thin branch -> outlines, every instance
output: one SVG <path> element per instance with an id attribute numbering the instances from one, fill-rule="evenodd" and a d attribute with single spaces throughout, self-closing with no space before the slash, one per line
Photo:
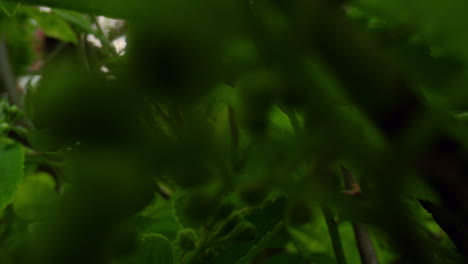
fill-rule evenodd
<path id="1" fill-rule="evenodd" d="M 79 39 L 80 43 L 79 47 L 79 51 L 83 60 L 83 62 L 88 72 L 89 70 L 90 72 L 90 67 L 88 58 L 87 49 L 87 38 L 86 40 L 87 35 L 85 34 L 79 33 Z"/>
<path id="2" fill-rule="evenodd" d="M 331 211 L 326 204 L 322 204 L 322 211 L 325 218 L 328 229 L 332 244 L 336 259 L 337 264 L 346 264 L 346 260 L 344 252 L 340 235 L 338 230 L 338 226 Z"/>
<path id="3" fill-rule="evenodd" d="M 361 223 L 352 222 L 352 224 L 355 236 L 356 241 L 358 248 L 362 264 L 377 264 L 379 263 L 376 252 L 374 247 L 369 233 L 366 227 Z M 356 190 L 356 185 L 358 190 L 360 189 L 355 178 L 349 170 L 342 166 L 341 167 L 341 171 L 343 175 L 346 189 L 349 190 Z"/>

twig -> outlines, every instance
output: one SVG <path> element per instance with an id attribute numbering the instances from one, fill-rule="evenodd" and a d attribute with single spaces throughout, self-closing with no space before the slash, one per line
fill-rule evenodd
<path id="1" fill-rule="evenodd" d="M 332 244 L 336 259 L 337 264 L 346 264 L 346 261 L 340 235 L 339 233 L 337 224 L 330 209 L 329 209 L 327 205 L 323 204 L 322 205 L 322 211 L 325 218 L 328 229 Z"/>
<path id="2" fill-rule="evenodd" d="M 10 104 L 18 106 L 20 108 L 22 108 L 21 98 L 18 90 L 16 84 L 16 79 L 14 75 L 12 67 L 10 63 L 7 47 L 6 41 L 3 36 L 0 36 L 0 78 L 3 82 L 5 89 L 7 93 Z"/>
<path id="3" fill-rule="evenodd" d="M 362 264 L 377 264 L 379 263 L 376 252 L 374 247 L 369 233 L 368 232 L 366 227 L 361 223 L 352 222 L 352 224 L 355 236 L 356 241 L 358 248 Z M 344 178 L 345 186 L 347 190 L 355 190 L 357 185 L 359 190 L 360 190 L 357 184 L 356 180 L 352 174 L 349 170 L 342 166 L 341 165 L 341 170 Z"/>
<path id="4" fill-rule="evenodd" d="M 79 50 L 81 54 L 83 61 L 84 64 L 88 72 L 90 71 L 90 67 L 87 52 L 87 35 L 85 34 L 79 33 L 79 42 L 80 40 Z"/>

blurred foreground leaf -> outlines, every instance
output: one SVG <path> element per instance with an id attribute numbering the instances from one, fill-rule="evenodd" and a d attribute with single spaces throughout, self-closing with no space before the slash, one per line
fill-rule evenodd
<path id="1" fill-rule="evenodd" d="M 19 3 L 5 2 L 0 2 L 0 10 L 2 10 L 7 16 L 11 16 L 15 14 L 16 10 L 19 6 Z"/>
<path id="2" fill-rule="evenodd" d="M 33 17 L 37 22 L 46 35 L 63 41 L 72 43 L 77 44 L 78 40 L 74 32 L 70 26 L 65 20 L 55 13 L 46 13 L 39 11 L 35 11 L 37 12 L 33 12 Z"/>
<path id="3" fill-rule="evenodd" d="M 0 210 L 3 210 L 7 204 L 11 202 L 18 187 L 18 185 L 21 180 L 23 173 L 24 152 L 22 147 L 18 144 L 10 144 L 8 145 L 2 142 L 0 145 Z"/>

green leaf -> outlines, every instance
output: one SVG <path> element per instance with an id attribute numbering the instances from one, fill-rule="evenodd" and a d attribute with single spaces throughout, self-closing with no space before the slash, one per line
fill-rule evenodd
<path id="1" fill-rule="evenodd" d="M 168 264 L 174 263 L 174 250 L 172 245 L 170 241 L 165 237 L 161 235 L 157 234 L 150 234 L 142 237 L 141 248 L 140 246 L 139 253 L 140 253 L 138 257 L 139 261 L 138 263 Z"/>
<path id="2" fill-rule="evenodd" d="M 204 223 L 211 219 L 216 208 L 216 201 L 213 195 L 207 190 L 202 191 L 198 190 L 196 191 L 189 191 L 180 193 L 173 201 L 174 214 L 181 226 L 186 227 L 200 227 Z"/>
<path id="3" fill-rule="evenodd" d="M 187 228 L 182 230 L 181 229 L 178 233 L 177 238 L 177 243 L 180 249 L 187 251 L 189 251 L 195 249 L 199 240 L 197 235 L 193 229 Z"/>
<path id="4" fill-rule="evenodd" d="M 231 245 L 220 252 L 218 256 L 211 263 L 227 264 L 232 263 L 241 264 L 248 263 L 271 239 L 283 226 L 282 221 L 284 217 L 284 213 L 286 204 L 286 197 L 279 197 L 274 199 L 266 201 L 264 205 L 248 214 L 245 219 L 253 223 L 257 227 L 256 238 L 253 242 L 234 245 Z"/>
<path id="5" fill-rule="evenodd" d="M 33 12 L 33 18 L 37 21 L 39 25 L 46 35 L 66 42 L 77 43 L 78 40 L 76 35 L 68 23 L 60 16 L 54 13 L 45 13 L 37 10 Z"/>
<path id="6" fill-rule="evenodd" d="M 72 25 L 76 26 L 79 30 L 85 33 L 94 34 L 94 29 L 93 31 L 92 25 L 89 19 L 87 19 L 84 15 L 77 12 L 66 10 L 64 10 L 54 9 L 54 13 L 55 13 L 63 19 Z"/>
<path id="7" fill-rule="evenodd" d="M 284 254 L 274 255 L 272 256 L 262 263 L 267 264 L 275 264 L 294 263 L 306 263 L 304 259 L 300 255 L 283 253 Z M 331 262 L 325 262 L 315 261 L 312 263 L 321 264 L 328 264 Z"/>
<path id="8" fill-rule="evenodd" d="M 307 225 L 295 228 L 296 227 L 289 227 L 288 230 L 289 233 L 294 242 L 295 246 L 298 250 L 303 255 L 309 259 L 318 254 L 322 256 L 326 255 L 333 260 L 333 250 L 328 236 L 328 232 L 326 224 L 324 218 L 319 218 L 312 223 Z"/>
<path id="9" fill-rule="evenodd" d="M 8 53 L 14 75 L 19 76 L 26 74 L 28 71 L 28 67 L 33 63 L 35 56 L 33 45 L 35 36 L 35 31 L 37 26 L 30 22 L 24 8 L 19 8 L 16 12 L 15 16 L 8 19 L 2 19 L 0 26 L 0 32 L 6 40 L 8 47 Z M 0 17 L 3 17 L 3 11 L 0 9 Z"/>
<path id="10" fill-rule="evenodd" d="M 174 214 L 172 203 L 172 201 L 165 200 L 158 197 L 153 203 L 136 217 L 135 222 L 138 228 L 138 232 L 142 234 L 155 233 L 161 234 L 170 239 L 175 239 L 178 231 L 181 227 Z"/>
<path id="11" fill-rule="evenodd" d="M 283 112 L 276 106 L 274 106 L 271 111 L 270 113 L 270 117 L 271 127 L 275 132 L 290 135 L 294 134 L 294 131 L 290 121 L 287 115 Z"/>
<path id="12" fill-rule="evenodd" d="M 79 30 L 85 33 L 92 34 L 100 40 L 105 49 L 112 53 L 110 54 L 117 55 L 114 47 L 107 38 L 102 31 L 94 29 L 92 23 L 90 19 L 84 15 L 74 11 L 54 9 L 54 12 L 59 16 L 72 25 L 76 26 L 78 30 Z"/>
<path id="13" fill-rule="evenodd" d="M 12 200 L 14 196 L 22 177 L 23 173 L 24 151 L 21 145 L 17 144 L 10 144 L 0 143 L 0 210 L 3 210 Z"/>
<path id="14" fill-rule="evenodd" d="M 313 253 L 307 258 L 313 262 L 311 263 L 324 264 L 336 264 L 336 262 L 333 258 L 326 254 L 320 253 Z"/>
<path id="15" fill-rule="evenodd" d="M 389 1 L 357 0 L 356 3 L 366 11 L 372 11 L 373 14 L 377 14 L 382 19 L 392 24 L 406 24 L 411 25 L 411 28 L 420 34 L 425 40 L 429 40 L 435 46 L 440 47 L 446 52 L 456 56 L 461 59 L 468 60 L 468 51 L 466 48 L 468 39 L 464 33 L 468 23 L 465 11 L 468 7 L 467 1 L 444 2 L 432 0 L 422 2 L 420 1 L 409 3 L 403 0 Z"/>
<path id="16" fill-rule="evenodd" d="M 0 9 L 8 16 L 13 16 L 16 12 L 17 8 L 21 5 L 19 3 L 7 2 L 4 1 L 0 2 Z"/>
<path id="17" fill-rule="evenodd" d="M 14 0 L 11 2 L 16 2 L 33 5 L 40 6 L 49 6 L 47 7 L 66 9 L 82 12 L 108 16 L 115 17 L 137 17 L 140 11 L 144 11 L 146 7 L 150 4 L 150 1 L 144 0 L 133 1 L 121 0 L 98 0 L 100 1 L 92 0 L 69 1 L 57 0 Z"/>
<path id="18" fill-rule="evenodd" d="M 249 251 L 246 256 L 242 257 L 239 261 L 236 262 L 236 264 L 245 264 L 249 263 L 249 261 L 261 252 L 261 251 L 264 247 L 278 231 L 282 229 L 284 226 L 283 222 L 279 222 L 273 229 L 273 230 L 265 234 L 258 243 L 253 246 Z"/>
<path id="19" fill-rule="evenodd" d="M 54 179 L 49 175 L 45 173 L 40 173 L 26 177 L 19 185 L 12 205 L 15 213 L 19 218 L 32 221 L 46 219 L 52 215 L 57 208 L 59 198 L 58 193 L 54 191 L 55 185 Z"/>
<path id="20" fill-rule="evenodd" d="M 156 233 L 153 233 L 142 236 L 139 240 L 138 247 L 132 256 L 121 258 L 114 259 L 112 263 L 115 264 L 144 264 L 148 263 L 155 264 L 170 264 L 174 263 L 174 248 L 172 244 L 166 237 Z"/>

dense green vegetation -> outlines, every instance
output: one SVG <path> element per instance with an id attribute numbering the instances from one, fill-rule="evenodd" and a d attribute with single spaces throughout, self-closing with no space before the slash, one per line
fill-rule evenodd
<path id="1" fill-rule="evenodd" d="M 304 263 L 328 264 L 363 263 L 429 263 L 448 264 L 467 263 L 468 249 L 468 67 L 467 5 L 464 1 L 275 0 L 0 0 L 0 264 L 249 264 Z"/>

